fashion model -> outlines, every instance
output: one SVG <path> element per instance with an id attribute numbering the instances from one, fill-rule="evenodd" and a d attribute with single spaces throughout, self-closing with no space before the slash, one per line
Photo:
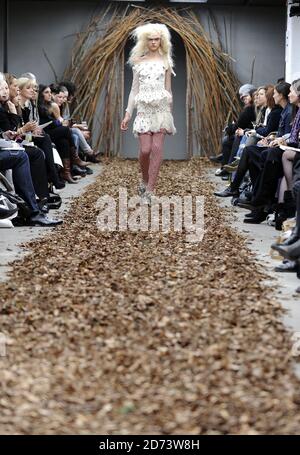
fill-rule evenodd
<path id="1" fill-rule="evenodd" d="M 139 160 L 142 176 L 138 189 L 138 193 L 143 199 L 146 204 L 150 205 L 163 157 L 163 147 L 166 134 L 176 134 L 172 113 L 173 100 L 171 88 L 171 77 L 174 73 L 173 69 L 172 48 L 170 32 L 164 24 L 149 23 L 136 28 L 132 34 L 136 42 L 130 53 L 129 63 L 132 67 L 133 73 L 133 80 L 125 115 L 121 125 L 121 130 L 126 132 L 135 107 L 137 108 L 137 114 L 133 124 L 133 135 L 139 139 Z"/>

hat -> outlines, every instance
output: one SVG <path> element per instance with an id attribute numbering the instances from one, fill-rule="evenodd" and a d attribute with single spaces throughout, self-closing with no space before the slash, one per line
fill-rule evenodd
<path id="1" fill-rule="evenodd" d="M 244 97 L 243 96 L 249 95 L 252 90 L 255 90 L 255 87 L 251 84 L 245 84 L 240 87 L 239 92 L 240 97 Z"/>

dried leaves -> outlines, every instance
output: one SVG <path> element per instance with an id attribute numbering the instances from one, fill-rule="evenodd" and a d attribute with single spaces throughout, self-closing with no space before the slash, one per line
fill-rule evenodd
<path id="1" fill-rule="evenodd" d="M 189 162 L 163 162 L 156 194 L 205 195 L 205 233 L 202 243 L 186 244 L 184 233 L 124 232 L 100 232 L 96 226 L 96 201 L 100 195 L 107 194 L 117 197 L 120 186 L 126 185 L 130 196 L 136 193 L 138 162 L 114 159 L 82 197 L 74 201 L 65 223 L 51 234 L 30 244 L 33 253 L 14 265 L 11 278 L 0 290 L 0 330 L 10 338 L 6 357 L 0 357 L 0 429 L 1 433 L 42 434 L 60 433 L 149 434 L 298 433 L 300 419 L 298 390 L 299 383 L 292 374 L 290 335 L 281 323 L 282 308 L 263 283 L 264 276 L 242 239 L 226 225 L 222 212 L 211 195 L 212 188 L 204 179 L 205 161 L 194 159 Z"/>

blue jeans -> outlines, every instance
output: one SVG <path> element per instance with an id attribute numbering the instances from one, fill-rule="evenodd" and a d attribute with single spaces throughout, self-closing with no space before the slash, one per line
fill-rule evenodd
<path id="1" fill-rule="evenodd" d="M 28 155 L 24 151 L 12 150 L 0 150 L 0 171 L 5 170 L 12 169 L 12 173 L 14 186 L 17 194 L 22 197 L 31 209 L 34 214 L 39 212 L 39 208 L 36 201 L 35 192 L 31 176 L 30 165 Z"/>

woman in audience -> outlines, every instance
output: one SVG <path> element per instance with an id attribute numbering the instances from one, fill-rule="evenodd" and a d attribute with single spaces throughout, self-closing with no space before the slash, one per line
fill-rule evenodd
<path id="1" fill-rule="evenodd" d="M 54 161 L 52 144 L 52 140 L 48 134 L 45 134 L 43 130 L 38 128 L 40 120 L 36 103 L 37 93 L 37 87 L 35 82 L 27 78 L 21 78 L 17 81 L 20 92 L 21 102 L 20 104 L 22 124 L 23 126 L 34 123 L 35 127 L 31 130 L 33 134 L 33 143 L 44 151 L 49 181 L 54 185 L 56 189 L 60 189 L 64 188 L 65 184 L 59 177 L 57 171 Z M 9 96 L 12 96 L 11 92 Z"/>
<path id="2" fill-rule="evenodd" d="M 292 260 L 299 259 L 300 255 L 300 153 L 297 152 L 294 159 L 293 178 L 293 191 L 296 201 L 296 225 L 290 237 L 285 241 L 280 244 L 273 244 L 272 248 L 278 251 L 286 258 Z M 290 136 L 287 140 L 283 140 L 278 141 L 278 144 L 284 144 L 299 148 L 300 144 L 300 78 L 292 83 L 291 90 L 289 98 L 291 103 L 293 103 L 298 109 L 296 116 L 294 120 Z"/>
<path id="3" fill-rule="evenodd" d="M 245 147 L 238 165 L 238 168 L 235 176 L 229 187 L 228 187 L 223 191 L 213 193 L 217 196 L 222 197 L 239 196 L 239 188 L 248 170 L 249 171 L 252 184 L 254 188 L 262 168 L 262 151 L 266 148 L 266 144 L 263 140 L 258 146 L 253 146 Z M 274 86 L 266 86 L 265 89 L 260 89 L 258 93 L 258 98 L 262 105 L 263 106 L 264 98 L 266 103 L 265 119 L 262 125 L 257 125 L 256 130 L 257 134 L 267 137 L 269 134 L 278 130 L 281 119 L 281 115 L 283 110 L 282 107 L 275 104 L 274 95 Z M 252 222 L 249 218 L 245 222 Z M 278 90 L 281 90 L 279 86 L 276 86 Z"/>
<path id="4" fill-rule="evenodd" d="M 244 130 L 252 127 L 252 122 L 254 122 L 256 117 L 255 110 L 252 100 L 251 94 L 253 93 L 252 90 L 243 92 L 242 99 L 244 106 L 236 122 L 231 124 L 226 127 L 225 132 L 225 136 L 222 142 L 222 147 L 221 156 L 222 154 L 221 163 L 222 164 L 221 169 L 216 171 L 216 175 L 220 176 L 224 176 L 228 173 L 222 167 L 228 163 L 231 156 L 235 138 L 237 137 L 236 133 L 239 129 Z M 238 140 L 240 141 L 240 136 L 238 136 Z"/>
<path id="5" fill-rule="evenodd" d="M 292 193 L 293 160 L 294 160 L 296 152 L 287 149 L 282 156 L 282 164 L 284 176 L 281 180 L 278 198 L 278 204 L 276 208 L 275 217 L 276 224 L 275 225 L 276 229 L 280 230 L 283 222 L 288 218 L 294 216 L 295 212 L 295 202 Z M 289 95 L 291 84 L 284 82 L 280 82 L 274 90 L 274 97 L 276 104 L 280 105 L 283 109 L 279 126 L 278 137 L 285 137 L 290 134 L 292 121 L 293 105 L 289 103 Z"/>
<path id="6" fill-rule="evenodd" d="M 52 84 L 54 85 L 50 86 L 54 103 L 53 104 L 53 113 L 56 119 L 66 126 L 70 126 L 74 142 L 76 146 L 77 150 L 81 150 L 88 158 L 90 160 L 94 162 L 100 162 L 95 158 L 100 153 L 95 153 L 87 142 L 84 136 L 83 132 L 80 128 L 70 124 L 70 118 L 64 110 L 66 106 L 68 112 L 68 91 L 66 87 Z"/>
<path id="7" fill-rule="evenodd" d="M 36 193 L 44 210 L 47 210 L 46 203 L 49 197 L 48 182 L 44 154 L 42 150 L 35 146 L 25 146 L 25 151 L 29 158 L 32 178 L 35 190 Z M 16 112 L 11 112 L 15 106 L 9 100 L 9 89 L 6 81 L 0 81 L 1 92 L 0 101 L 0 127 L 2 131 L 17 131 L 19 135 L 25 133 L 24 127 L 18 128 L 18 123 L 20 119 Z M 31 124 L 31 129 L 34 127 Z"/>
<path id="8" fill-rule="evenodd" d="M 41 123 L 46 123 L 51 121 L 51 124 L 45 128 L 45 130 L 55 144 L 60 155 L 64 166 L 62 176 L 63 179 L 70 183 L 77 183 L 77 181 L 73 179 L 71 172 L 71 157 L 73 162 L 79 166 L 86 166 L 87 164 L 80 159 L 76 150 L 74 142 L 69 128 L 62 125 L 60 121 L 56 119 L 53 113 L 53 104 L 51 90 L 49 86 L 41 85 L 40 84 L 39 89 L 38 106 Z"/>
<path id="9" fill-rule="evenodd" d="M 277 191 L 279 179 L 283 176 L 283 171 L 282 160 L 283 150 L 278 146 L 283 145 L 298 145 L 298 138 L 300 122 L 298 119 L 298 112 L 292 125 L 289 137 L 283 136 L 277 138 L 271 143 L 269 148 L 266 148 L 263 152 L 262 169 L 256 186 L 254 190 L 252 199 L 249 203 L 239 204 L 243 207 L 261 213 L 261 219 L 266 212 L 266 208 L 273 204 L 276 191 Z M 300 86 L 300 80 L 296 80 L 292 84 L 290 89 L 289 98 L 290 103 L 297 107 L 299 102 L 298 101 L 297 91 L 298 83 Z"/>
<path id="10" fill-rule="evenodd" d="M 31 170 L 28 155 L 22 150 L 0 150 L 0 171 L 4 171 L 11 170 L 15 192 L 26 202 L 28 209 L 28 215 L 26 215 L 26 219 L 21 219 L 21 217 L 17 220 L 18 224 L 36 226 L 50 227 L 62 224 L 62 220 L 51 219 L 42 212 L 36 200 L 35 189 L 32 181 Z M 10 131 L 3 132 L 0 127 L 0 137 L 2 136 L 6 140 L 11 140 L 15 135 Z M 0 78 L 0 98 L 2 95 L 1 76 Z M 14 219 L 13 223 L 16 223 L 16 219 Z"/>

